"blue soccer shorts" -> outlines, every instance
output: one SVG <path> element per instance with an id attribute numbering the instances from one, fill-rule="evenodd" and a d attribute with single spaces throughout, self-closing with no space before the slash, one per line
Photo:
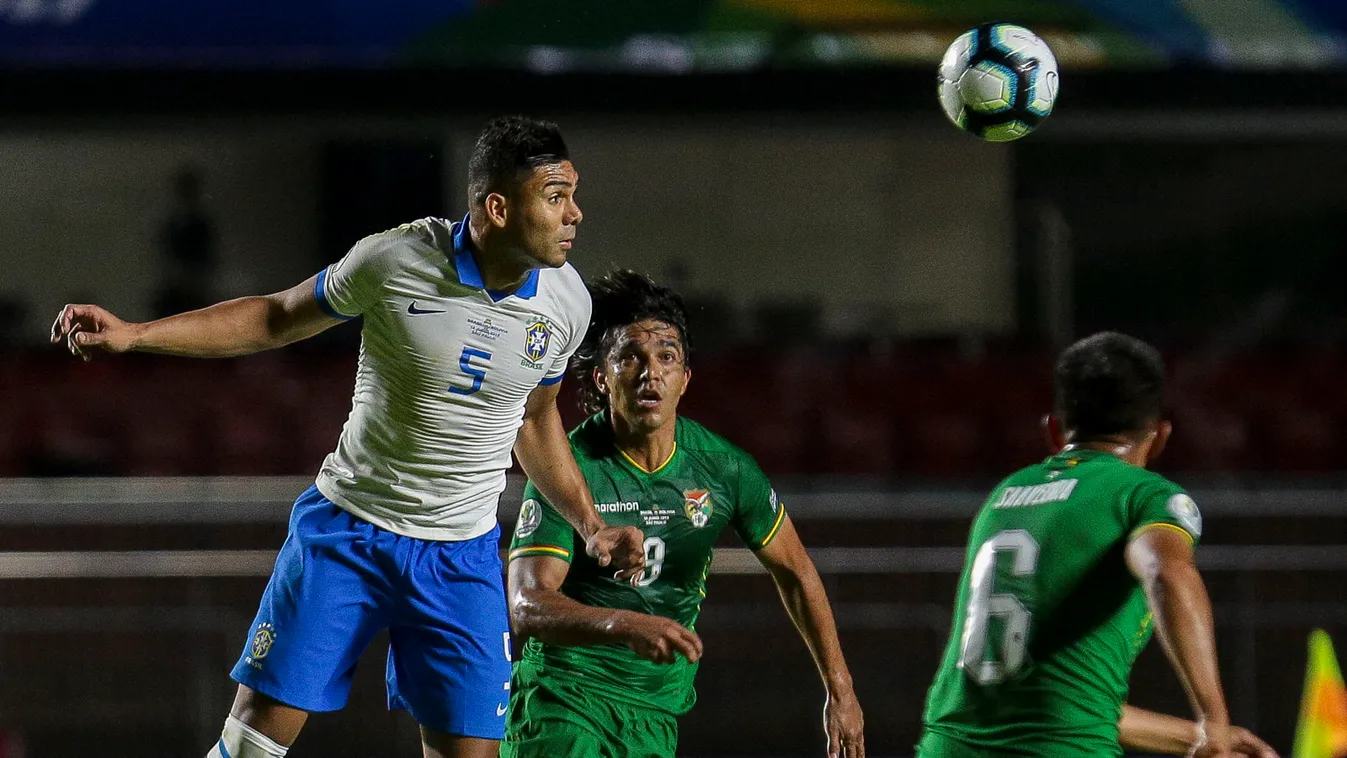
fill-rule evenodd
<path id="1" fill-rule="evenodd" d="M 387 679 L 389 708 L 409 710 L 419 724 L 435 731 L 470 737 L 502 739 L 509 692 L 509 635 L 499 548 L 499 527 L 476 539 L 458 542 L 423 540 L 395 534 L 349 514 L 311 487 L 295 501 L 288 532 L 241 657 L 231 673 L 234 681 L 304 711 L 333 711 L 345 706 L 358 657 L 380 630 L 389 629 Z"/>

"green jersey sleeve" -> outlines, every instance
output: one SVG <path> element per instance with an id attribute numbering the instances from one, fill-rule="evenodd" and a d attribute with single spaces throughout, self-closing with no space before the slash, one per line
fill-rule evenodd
<path id="1" fill-rule="evenodd" d="M 525 487 L 522 502 L 507 560 L 525 556 L 551 556 L 571 562 L 576 541 L 576 535 L 572 527 L 538 491 L 530 480 Z"/>
<path id="2" fill-rule="evenodd" d="M 1194 500 L 1179 486 L 1165 479 L 1158 477 L 1142 483 L 1134 490 L 1128 503 L 1130 534 L 1134 535 L 1143 530 L 1152 527 L 1163 527 L 1176 528 L 1188 535 L 1194 544 L 1200 539 L 1202 528 L 1202 517 Z"/>
<path id="3" fill-rule="evenodd" d="M 739 458 L 737 496 L 732 521 L 733 527 L 743 541 L 753 550 L 765 548 L 776 536 L 785 518 L 785 507 L 779 501 L 765 474 L 750 456 L 743 454 Z"/>

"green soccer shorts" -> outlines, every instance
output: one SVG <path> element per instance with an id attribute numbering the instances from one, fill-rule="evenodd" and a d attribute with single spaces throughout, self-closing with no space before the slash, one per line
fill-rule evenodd
<path id="1" fill-rule="evenodd" d="M 543 683 L 534 677 L 517 675 L 513 681 L 506 726 L 506 735 L 500 750 L 500 758 L 675 758 L 678 734 L 676 717 L 662 711 L 616 700 L 596 691 L 585 692 L 578 686 L 568 686 L 564 683 Z"/>

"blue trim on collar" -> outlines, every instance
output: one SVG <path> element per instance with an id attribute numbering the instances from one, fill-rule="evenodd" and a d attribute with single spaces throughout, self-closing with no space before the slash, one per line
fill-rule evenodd
<path id="1" fill-rule="evenodd" d="M 470 216 L 465 216 L 453 237 L 455 263 L 460 283 L 484 290 L 494 302 L 499 302 L 510 295 L 514 295 L 522 299 L 531 299 L 537 294 L 539 274 L 539 270 L 535 268 L 530 270 L 523 284 L 513 292 L 504 292 L 496 290 L 486 289 L 479 269 L 473 256 L 473 249 L 469 227 Z"/>
<path id="2" fill-rule="evenodd" d="M 480 272 L 472 255 L 472 245 L 469 227 L 469 216 L 465 216 L 458 229 L 453 236 L 454 257 L 459 280 L 464 285 L 479 288 L 485 288 Z"/>

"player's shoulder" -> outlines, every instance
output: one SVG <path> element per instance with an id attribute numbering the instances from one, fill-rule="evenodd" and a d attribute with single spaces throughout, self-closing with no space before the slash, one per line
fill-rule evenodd
<path id="1" fill-rule="evenodd" d="M 367 254 L 395 259 L 400 257 L 414 259 L 443 254 L 447 251 L 452 251 L 453 244 L 454 222 L 436 217 L 426 217 L 366 236 L 356 243 L 356 248 L 365 250 Z"/>
<path id="2" fill-rule="evenodd" d="M 747 464 L 757 467 L 756 462 L 750 454 L 723 436 L 709 429 L 701 423 L 684 416 L 679 416 L 676 421 L 676 440 L 681 449 L 686 453 L 717 459 L 722 465 L 730 464 L 737 465 Z"/>
<path id="3" fill-rule="evenodd" d="M 607 422 L 606 413 L 602 412 L 588 417 L 567 434 L 573 451 L 579 463 L 597 460 L 610 456 L 616 452 L 611 430 Z"/>
<path id="4" fill-rule="evenodd" d="M 580 273 L 568 262 L 560 267 L 554 268 L 546 267 L 539 270 L 539 291 L 545 294 L 563 314 L 575 314 L 587 324 L 591 311 L 591 295 Z"/>
<path id="5" fill-rule="evenodd" d="M 1097 469 L 1097 474 L 1101 480 L 1119 488 L 1135 491 L 1154 492 L 1158 491 L 1173 492 L 1183 492 L 1182 487 L 1162 474 L 1150 469 L 1137 466 L 1115 459 L 1109 459 L 1106 466 L 1102 466 Z"/>

